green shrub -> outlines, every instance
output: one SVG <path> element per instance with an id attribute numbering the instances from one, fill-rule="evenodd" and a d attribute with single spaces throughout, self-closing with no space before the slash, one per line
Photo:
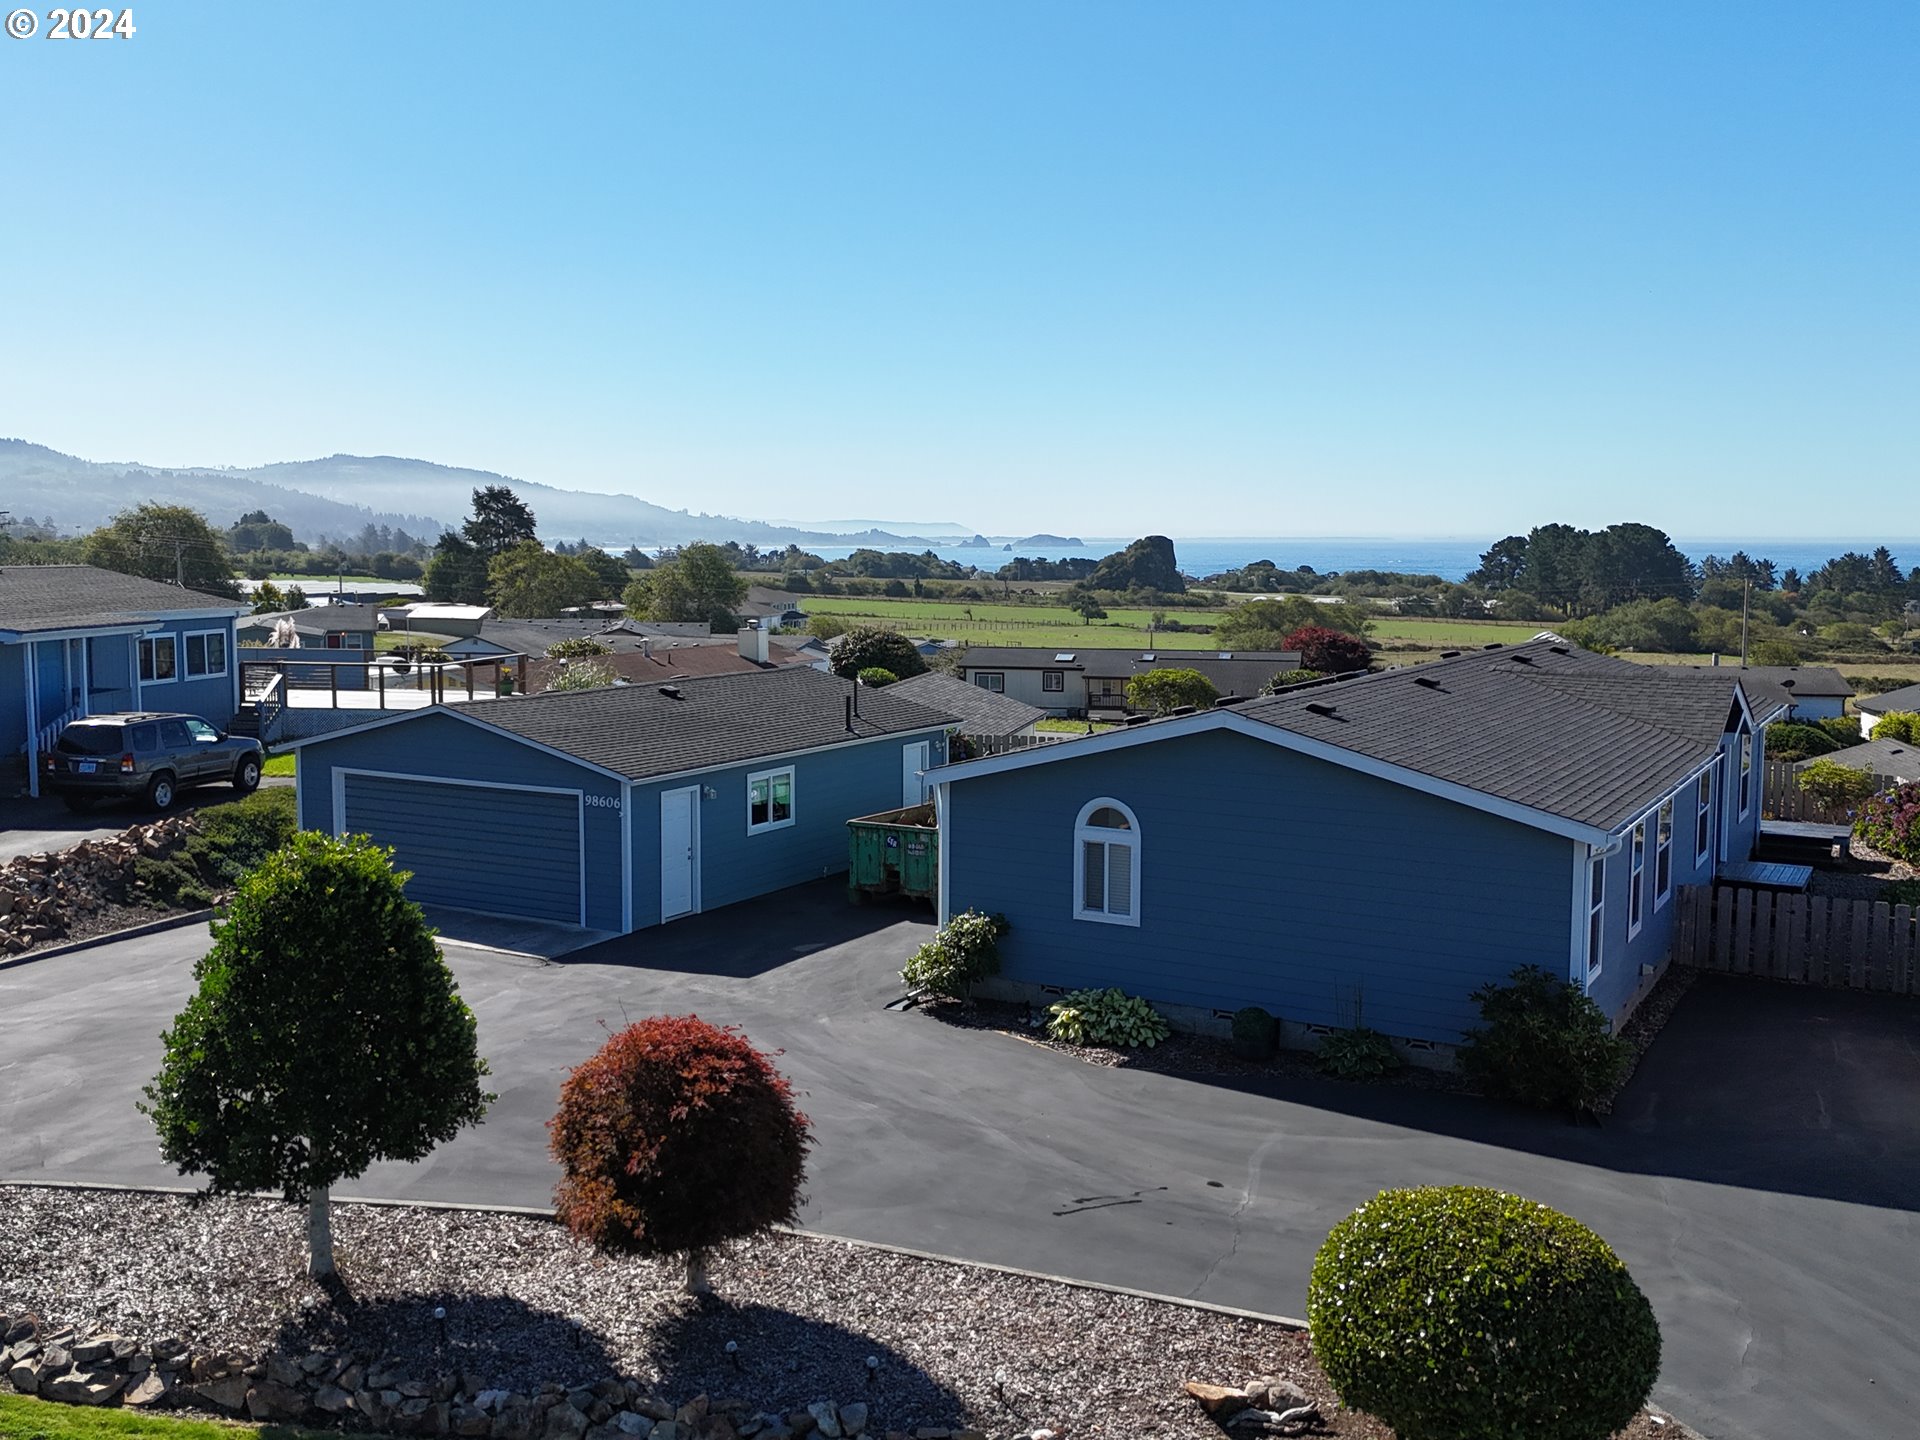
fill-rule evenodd
<path id="1" fill-rule="evenodd" d="M 597 639 L 585 636 L 577 636 L 556 641 L 547 647 L 545 653 L 548 658 L 563 659 L 588 658 L 612 655 L 612 647 Z"/>
<path id="2" fill-rule="evenodd" d="M 1864 802 L 1853 827 L 1853 836 L 1880 853 L 1909 864 L 1920 865 L 1920 783 L 1907 783 L 1873 796 Z"/>
<path id="3" fill-rule="evenodd" d="M 1808 764 L 1798 775 L 1797 784 L 1801 791 L 1826 805 L 1852 807 L 1876 792 L 1877 786 L 1872 773 L 1824 756 Z"/>
<path id="4" fill-rule="evenodd" d="M 978 980 L 999 973 L 998 941 L 1009 929 L 1004 915 L 989 916 L 970 909 L 954 916 L 927 942 L 919 947 L 900 973 L 903 981 L 914 990 L 924 989 L 949 998 L 965 998 Z"/>
<path id="5" fill-rule="evenodd" d="M 1449 1186 L 1383 1191 L 1336 1226 L 1319 1251 L 1310 1278 L 1307 1312 L 1314 1354 L 1345 1405 L 1372 1413 L 1404 1440 L 1604 1440 L 1633 1421 L 1658 1377 L 1662 1338 L 1651 1306 L 1614 1252 L 1586 1226 L 1539 1203 L 1483 1187 Z"/>
<path id="6" fill-rule="evenodd" d="M 1315 1064 L 1324 1073 L 1343 1079 L 1373 1079 L 1382 1077 L 1399 1069 L 1404 1063 L 1386 1035 L 1368 1028 L 1339 1029 L 1321 1039 L 1315 1053 Z"/>
<path id="7" fill-rule="evenodd" d="M 1841 748 L 1840 742 L 1824 729 L 1814 724 L 1779 723 L 1767 728 L 1766 751 L 1769 758 L 1787 763 L 1830 754 Z"/>
<path id="8" fill-rule="evenodd" d="M 1859 720 L 1857 716 L 1819 718 L 1810 723 L 1835 741 L 1839 748 L 1846 748 L 1863 743 L 1864 738 L 1860 730 Z M 1770 727 L 1768 733 L 1769 754 L 1772 754 L 1771 741 L 1774 727 Z"/>
<path id="9" fill-rule="evenodd" d="M 1590 1110 L 1613 1094 L 1631 1062 L 1632 1047 L 1611 1032 L 1606 1014 L 1576 986 L 1533 965 L 1514 970 L 1508 985 L 1485 985 L 1472 994 L 1486 1024 L 1471 1031 L 1456 1056 L 1460 1070 L 1487 1094 L 1539 1107 Z"/>
<path id="10" fill-rule="evenodd" d="M 1241 1058 L 1252 1060 L 1263 1060 L 1272 1056 L 1277 1046 L 1278 1024 L 1276 1018 L 1262 1007 L 1250 1006 L 1236 1011 L 1232 1018 L 1232 1050 Z"/>
<path id="11" fill-rule="evenodd" d="M 192 866 L 179 857 L 164 859 L 137 855 L 133 867 L 134 886 L 157 908 L 196 909 L 211 905 L 213 897 Z"/>
<path id="12" fill-rule="evenodd" d="M 1053 1039 L 1067 1043 L 1119 1048 L 1154 1047 L 1170 1033 L 1166 1020 L 1144 999 L 1127 995 L 1117 988 L 1074 991 L 1048 1008 L 1047 1034 Z"/>
<path id="13" fill-rule="evenodd" d="M 1896 741 L 1912 745 L 1920 745 L 1920 713 L 1895 711 L 1884 714 L 1875 726 L 1872 739 Z"/>
<path id="14" fill-rule="evenodd" d="M 857 678 L 860 683 L 870 688 L 880 688 L 895 683 L 899 677 L 895 672 L 883 666 L 874 665 L 864 668 L 859 672 Z"/>
<path id="15" fill-rule="evenodd" d="M 230 887 L 265 858 L 291 841 L 297 827 L 295 790 L 290 786 L 259 790 L 242 799 L 203 808 L 195 814 L 196 830 L 188 837 L 185 852 L 202 879 L 221 887 Z"/>
<path id="16" fill-rule="evenodd" d="M 1910 878 L 1887 883 L 1877 898 L 1892 906 L 1907 905 L 1920 910 L 1920 879 Z"/>

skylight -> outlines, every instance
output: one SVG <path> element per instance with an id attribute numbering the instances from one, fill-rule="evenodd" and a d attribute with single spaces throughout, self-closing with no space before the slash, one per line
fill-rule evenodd
<path id="1" fill-rule="evenodd" d="M 1070 663 L 1076 660 L 1076 652 L 1060 652 L 1054 656 L 1055 663 Z"/>

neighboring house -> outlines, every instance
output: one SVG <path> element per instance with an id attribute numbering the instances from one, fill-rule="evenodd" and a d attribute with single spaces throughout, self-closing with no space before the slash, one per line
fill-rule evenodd
<path id="1" fill-rule="evenodd" d="M 478 659 L 507 654 L 545 655 L 552 644 L 571 639 L 593 639 L 617 654 L 638 653 L 665 640 L 681 643 L 713 643 L 732 648 L 735 642 L 732 636 L 713 636 L 707 623 L 677 625 L 583 617 L 555 619 L 488 619 L 475 634 L 457 637 L 442 647 L 455 658 Z"/>
<path id="2" fill-rule="evenodd" d="M 1049 651 L 1030 647 L 971 647 L 962 658 L 959 671 L 968 682 L 1037 707 L 1054 716 L 1079 717 L 1094 713 L 1126 713 L 1126 686 L 1133 677 L 1157 669 L 1193 668 L 1206 676 L 1224 696 L 1252 697 L 1277 673 L 1299 669 L 1299 656 L 1296 652 L 1150 651 L 1111 649 Z"/>
<path id="3" fill-rule="evenodd" d="M 802 607 L 807 597 L 762 586 L 755 585 L 749 587 L 746 597 L 738 612 L 741 619 L 758 620 L 773 628 L 791 629 L 804 627 L 809 621 Z"/>
<path id="4" fill-rule="evenodd" d="M 380 603 L 402 598 L 424 596 L 423 588 L 418 583 L 391 581 L 341 583 L 330 577 L 320 576 L 307 576 L 268 582 L 243 578 L 236 582 L 244 596 L 255 596 L 263 584 L 271 583 L 281 589 L 299 587 L 312 606 L 333 602 L 362 603 Z"/>
<path id="5" fill-rule="evenodd" d="M 618 682 L 647 684 L 704 676 L 750 673 L 785 666 L 809 664 L 808 658 L 793 651 L 769 646 L 762 649 L 754 630 L 742 629 L 734 645 L 636 637 L 640 648 L 569 661 L 543 658 L 528 662 L 527 694 L 544 693 L 568 665 L 586 665 L 610 672 Z"/>
<path id="6" fill-rule="evenodd" d="M 847 868 L 847 819 L 920 801 L 925 774 L 941 757 L 949 716 L 798 666 L 753 673 L 499 699 L 485 704 L 415 710 L 298 743 L 299 824 L 331 833 L 365 833 L 396 850 L 395 864 L 414 873 L 407 892 L 418 901 L 625 932 L 758 896 Z"/>
<path id="7" fill-rule="evenodd" d="M 1293 1028 L 1370 1026 L 1423 1047 L 1457 1043 L 1478 1017 L 1470 992 L 1531 963 L 1571 978 L 1619 1023 L 1652 985 L 1668 960 L 1679 887 L 1709 882 L 1724 861 L 1749 859 L 1760 821 L 1765 725 L 1785 713 L 1781 703 L 1752 703 L 1737 670 L 1697 675 L 1595 656 L 1546 635 L 1526 644 L 1463 654 L 949 767 L 933 776 L 939 805 L 942 919 L 967 908 L 1006 915 L 1011 927 L 1001 946 L 1003 993 L 1032 999 L 1047 989 L 1116 986 L 1154 1001 L 1182 1022 L 1205 1025 L 1246 1005 L 1262 1005 Z"/>
<path id="8" fill-rule="evenodd" d="M 1920 748 L 1903 741 L 1880 739 L 1845 748 L 1824 756 L 1812 757 L 1796 763 L 1795 770 L 1804 770 L 1818 760 L 1831 760 L 1903 783 L 1920 781 Z"/>
<path id="9" fill-rule="evenodd" d="M 364 605 L 327 605 L 292 611 L 259 613 L 246 616 L 236 623 L 235 639 L 242 646 L 272 646 L 279 621 L 290 620 L 301 647 L 372 652 L 379 625 L 378 611 L 373 607 Z"/>
<path id="10" fill-rule="evenodd" d="M 30 792 L 38 795 L 38 756 L 53 745 L 67 721 L 88 714 L 146 709 L 187 712 L 225 729 L 239 705 L 233 624 L 248 608 L 238 602 L 86 565 L 0 566 L 0 755 L 25 757 Z"/>
<path id="11" fill-rule="evenodd" d="M 435 602 L 417 602 L 406 605 L 389 607 L 381 611 L 381 617 L 387 621 L 389 629 L 402 632 L 415 631 L 444 636 L 472 636 L 480 633 L 482 626 L 492 619 L 496 613 L 489 607 Z"/>
<path id="12" fill-rule="evenodd" d="M 958 733 L 970 739 L 1000 740 L 1019 735 L 1033 735 L 1037 721 L 1047 717 L 1043 710 L 970 683 L 951 674 L 932 671 L 885 686 L 890 695 L 948 713 L 956 718 Z"/>
<path id="13" fill-rule="evenodd" d="M 1776 687 L 1785 694 L 1790 704 L 1788 719 L 1801 722 L 1845 716 L 1846 701 L 1856 693 L 1835 668 L 1819 666 L 1682 666 L 1689 671 L 1731 670 L 1763 685 Z"/>
<path id="14" fill-rule="evenodd" d="M 1920 683 L 1875 696 L 1858 699 L 1854 703 L 1860 719 L 1861 733 L 1870 740 L 1881 719 L 1890 713 L 1920 713 Z"/>

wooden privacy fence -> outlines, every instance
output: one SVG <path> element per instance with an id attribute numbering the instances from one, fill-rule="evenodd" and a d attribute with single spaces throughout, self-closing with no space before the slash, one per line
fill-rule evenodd
<path id="1" fill-rule="evenodd" d="M 1681 888 L 1674 958 L 1704 970 L 1824 986 L 1909 995 L 1920 994 L 1920 920 L 1910 905 L 1772 891 L 1743 886 L 1719 885 Z"/>
<path id="2" fill-rule="evenodd" d="M 1789 762 L 1766 760 L 1762 776 L 1762 818 L 1790 821 L 1805 821 L 1832 824 L 1850 824 L 1854 816 L 1848 806 L 1823 802 L 1801 790 L 1798 783 L 1800 772 Z M 1901 783 L 1893 777 L 1875 774 L 1874 779 L 1876 790 L 1883 790 Z M 1832 757 L 1845 763 L 1843 750 Z"/>

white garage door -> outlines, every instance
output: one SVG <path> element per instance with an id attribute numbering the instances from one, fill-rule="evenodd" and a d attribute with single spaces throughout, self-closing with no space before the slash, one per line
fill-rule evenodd
<path id="1" fill-rule="evenodd" d="M 395 867 L 414 872 L 406 893 L 416 902 L 577 924 L 583 917 L 583 862 L 580 837 L 581 798 L 576 792 L 498 787 L 336 770 L 336 821 L 342 833 L 366 834 L 379 844 L 393 847 Z"/>

